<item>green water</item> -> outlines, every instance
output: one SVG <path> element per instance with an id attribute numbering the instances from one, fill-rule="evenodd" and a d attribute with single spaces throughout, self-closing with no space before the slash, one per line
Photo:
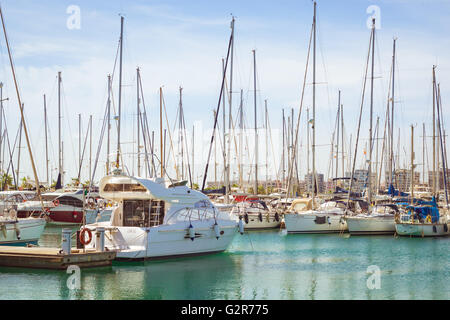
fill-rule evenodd
<path id="1" fill-rule="evenodd" d="M 264 231 L 237 235 L 228 250 L 223 253 L 200 257 L 151 262 L 114 262 L 112 267 L 81 270 L 81 290 L 69 290 L 66 285 L 69 274 L 63 271 L 34 270 L 14 268 L 0 268 L 0 299 L 450 299 L 450 259 L 449 252 L 450 238 L 419 239 L 378 236 L 370 237 L 356 237 L 333 235 L 288 235 L 283 231 Z M 47 228 L 40 242 L 42 246 L 55 246 L 60 244 L 60 229 Z M 366 283 L 371 274 L 366 272 L 369 265 L 377 265 L 381 271 L 380 289 L 369 289 Z"/>

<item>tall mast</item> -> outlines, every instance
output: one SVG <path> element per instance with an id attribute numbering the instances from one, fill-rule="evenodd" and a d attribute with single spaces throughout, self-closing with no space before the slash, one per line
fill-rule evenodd
<path id="1" fill-rule="evenodd" d="M 373 17 L 372 22 L 372 51 L 371 74 L 371 86 L 370 109 L 370 113 L 369 136 L 369 153 L 368 176 L 368 199 L 369 205 L 371 205 L 372 199 L 372 141 L 373 137 L 372 134 L 373 112 L 373 93 L 374 71 L 374 57 L 375 35 L 375 20 Z"/>
<path id="2" fill-rule="evenodd" d="M 215 139 L 214 142 L 214 178 L 215 184 L 218 184 L 217 175 L 217 164 L 218 166 L 217 159 L 217 139 Z M 216 119 L 216 110 L 213 110 L 213 119 Z M 218 186 L 219 185 L 215 186 L 218 187 Z"/>
<path id="3" fill-rule="evenodd" d="M 63 152 L 62 147 L 63 149 L 61 134 L 61 80 L 62 82 L 61 76 L 61 72 L 58 72 L 58 142 L 59 162 L 59 171 L 58 171 L 61 177 L 61 185 L 64 186 L 63 163 L 62 156 Z"/>
<path id="4" fill-rule="evenodd" d="M 284 186 L 285 180 L 285 151 L 286 147 L 285 136 L 285 120 L 284 109 L 282 109 L 282 186 Z"/>
<path id="5" fill-rule="evenodd" d="M 240 93 L 240 100 L 239 121 L 239 126 L 240 130 L 239 135 L 239 180 L 240 188 L 243 188 L 243 91 L 241 88 Z"/>
<path id="6" fill-rule="evenodd" d="M 389 170 L 389 184 L 392 184 L 393 166 L 394 148 L 393 150 L 394 132 L 394 115 L 395 93 L 395 62 L 396 44 L 396 40 L 394 37 L 393 42 L 393 46 L 392 67 L 392 84 L 391 111 L 391 127 L 390 125 L 391 130 L 390 139 L 390 149 Z"/>
<path id="7" fill-rule="evenodd" d="M 234 27 L 235 19 L 236 18 L 232 17 L 231 26 L 231 37 L 230 68 L 229 101 L 229 123 L 228 144 L 227 159 L 228 159 L 226 168 L 227 182 L 225 186 L 226 188 L 226 193 L 225 202 L 228 203 L 228 196 L 230 192 L 230 175 L 231 153 L 231 148 L 232 116 L 232 98 L 233 76 L 233 59 L 234 53 L 233 55 L 234 49 Z M 224 110 L 225 113 L 225 107 Z"/>
<path id="8" fill-rule="evenodd" d="M 339 138 L 340 138 L 339 134 L 340 126 L 340 104 L 341 96 L 341 92 L 339 89 L 338 96 L 338 108 L 337 123 L 337 127 L 336 142 L 337 140 L 336 147 L 336 165 L 335 172 L 336 172 L 335 176 L 337 179 L 338 175 L 338 171 L 339 155 Z"/>
<path id="9" fill-rule="evenodd" d="M 255 175 L 254 194 L 257 195 L 258 193 L 258 142 L 257 121 L 257 112 L 256 91 L 256 54 L 255 50 L 252 50 L 253 54 L 254 74 L 254 116 L 255 136 Z"/>
<path id="10" fill-rule="evenodd" d="M 161 171 L 161 178 L 165 177 L 164 176 L 165 170 L 165 164 L 163 142 L 163 133 L 162 114 L 162 88 L 161 86 L 159 90 L 160 96 L 160 145 Z"/>
<path id="11" fill-rule="evenodd" d="M 410 191 L 411 197 L 411 205 L 413 204 L 414 194 L 414 127 L 415 126 L 411 125 L 411 193 Z"/>
<path id="12" fill-rule="evenodd" d="M 344 150 L 344 128 L 343 111 L 343 104 L 340 105 L 341 123 L 341 146 L 342 152 L 341 150 L 342 158 L 342 177 L 345 177 L 345 172 L 344 165 L 345 161 Z"/>
<path id="13" fill-rule="evenodd" d="M 3 125 L 2 127 L 3 121 L 3 84 L 4 83 L 0 82 L 0 172 L 3 172 L 3 155 L 2 151 L 3 133 Z M 3 190 L 3 185 L 0 185 L 0 189 Z"/>
<path id="14" fill-rule="evenodd" d="M 116 164 L 116 168 L 119 169 L 120 163 L 120 139 L 121 117 L 121 111 L 122 89 L 122 69 L 123 47 L 123 32 L 124 18 L 125 17 L 121 16 L 121 22 L 120 43 L 120 50 L 119 71 L 119 89 L 118 110 L 118 122 L 117 153 Z"/>
<path id="15" fill-rule="evenodd" d="M 48 163 L 49 165 L 48 154 L 48 136 L 47 138 L 48 132 L 47 114 L 46 103 L 46 96 L 45 94 L 43 95 L 44 99 L 44 123 L 45 137 L 45 141 L 46 159 L 46 173 L 47 187 L 50 187 L 51 184 L 49 180 L 49 170 Z"/>
<path id="16" fill-rule="evenodd" d="M 195 129 L 193 124 L 192 129 L 192 185 L 195 181 L 194 168 L 194 146 L 195 140 L 194 142 L 195 137 L 194 130 Z"/>
<path id="17" fill-rule="evenodd" d="M 310 172 L 310 154 L 309 156 L 310 148 L 309 144 L 310 142 L 310 138 L 309 121 L 309 108 L 307 108 L 307 120 L 306 118 L 307 124 L 307 136 L 306 134 L 307 138 L 307 176 Z"/>
<path id="18" fill-rule="evenodd" d="M 315 203 L 316 179 L 315 158 L 315 100 L 315 96 L 316 74 L 316 8 L 317 4 L 314 0 L 314 5 L 313 28 L 313 81 L 312 86 L 313 90 L 312 103 L 313 120 L 312 129 L 312 206 L 314 209 Z"/>
<path id="19" fill-rule="evenodd" d="M 223 118 L 223 148 L 222 152 L 223 156 L 223 170 L 225 190 L 225 203 L 228 203 L 228 193 L 227 168 L 226 135 L 226 98 L 225 100 L 226 94 L 225 90 L 222 91 L 222 92 Z M 227 80 L 226 79 L 225 71 L 225 61 L 223 57 L 222 59 L 222 73 L 223 79 Z M 232 42 L 232 35 L 231 37 L 231 44 Z"/>
<path id="20" fill-rule="evenodd" d="M 422 151 L 422 163 L 423 161 L 422 168 L 422 179 L 424 186 L 425 184 L 425 136 L 425 123 L 423 123 L 423 128 Z"/>
<path id="21" fill-rule="evenodd" d="M 438 84 L 437 89 L 437 94 L 436 98 L 438 115 L 438 127 L 440 140 L 439 138 L 439 144 L 441 147 L 442 162 L 443 172 L 443 178 L 444 190 L 446 206 L 448 207 L 448 192 L 447 187 L 448 183 L 447 176 L 446 157 L 445 140 L 445 129 L 442 135 L 442 131 L 441 121 L 442 108 L 441 103 L 440 84 Z M 439 154 L 438 157 L 439 159 Z M 439 177 L 440 179 L 440 174 Z"/>
<path id="22" fill-rule="evenodd" d="M 378 190 L 379 190 L 377 174 L 378 174 L 379 160 L 378 162 L 379 156 L 379 116 L 377 116 L 376 125 L 376 147 L 375 166 L 375 175 L 376 179 L 375 184 L 375 191 L 378 195 Z"/>
<path id="23" fill-rule="evenodd" d="M 81 168 L 81 136 L 82 138 L 81 129 L 81 114 L 78 114 L 78 146 L 79 148 L 78 152 L 79 168 Z"/>
<path id="24" fill-rule="evenodd" d="M 265 99 L 265 154 L 266 160 L 265 158 L 266 166 L 266 191 L 267 193 L 268 183 L 268 116 L 267 103 L 267 99 Z"/>
<path id="25" fill-rule="evenodd" d="M 435 115 L 435 108 L 436 94 L 435 89 L 436 85 L 435 74 L 435 70 L 436 66 L 433 66 L 432 72 L 433 76 L 433 172 L 432 191 L 434 196 L 436 196 L 436 143 L 435 120 L 436 122 Z"/>
<path id="26" fill-rule="evenodd" d="M 139 92 L 140 86 L 139 88 L 140 72 L 139 67 L 136 69 L 137 73 L 137 78 L 136 76 L 137 82 L 137 176 L 141 177 L 140 176 L 141 169 L 140 156 L 140 101 Z"/>
<path id="27" fill-rule="evenodd" d="M 19 140 L 18 151 L 17 168 L 17 181 L 19 185 L 20 183 L 20 167 L 21 149 L 22 131 L 23 124 L 23 120 L 21 120 L 19 130 Z M 24 109 L 24 105 L 22 102 L 22 109 Z M 18 187 L 20 186 L 15 186 Z"/>
<path id="28" fill-rule="evenodd" d="M 22 122 L 30 158 L 31 163 L 35 179 L 36 184 L 36 188 L 37 194 L 40 200 L 42 208 L 44 207 L 42 200 L 40 189 L 40 185 L 32 153 L 30 140 L 29 139 L 27 128 L 24 116 L 23 108 L 20 95 L 16 78 L 15 73 L 14 66 L 7 36 L 6 31 L 3 15 L 1 7 L 0 8 L 0 15 L 5 38 L 6 45 L 7 47 L 10 64 L 17 96 L 19 108 L 20 110 Z"/>
<path id="29" fill-rule="evenodd" d="M 179 145 L 181 148 L 181 158 L 180 156 L 181 164 L 181 179 L 184 180 L 184 144 L 183 140 L 184 136 L 183 125 L 183 120 L 184 114 L 183 116 L 182 97 L 182 88 L 180 85 L 179 90 Z"/>
<path id="30" fill-rule="evenodd" d="M 107 148 L 106 167 L 106 174 L 109 175 L 110 165 L 109 159 L 110 153 L 110 131 L 111 127 L 110 122 L 111 117 L 110 113 L 111 101 L 111 75 L 108 75 L 108 91 L 107 110 Z"/>
<path id="31" fill-rule="evenodd" d="M 92 115 L 90 115 L 89 122 L 90 141 L 90 145 L 89 160 L 89 183 L 91 186 L 93 182 L 92 171 Z"/>

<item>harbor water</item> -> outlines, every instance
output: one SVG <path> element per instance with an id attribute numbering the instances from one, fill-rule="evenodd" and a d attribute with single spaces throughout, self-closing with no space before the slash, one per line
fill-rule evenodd
<path id="1" fill-rule="evenodd" d="M 14 268 L 0 268 L 0 299 L 190 299 L 273 299 L 277 300 L 308 299 L 450 299 L 450 258 L 448 254 L 450 238 L 406 238 L 387 236 L 311 235 L 289 235 L 283 230 L 247 232 L 243 235 L 237 234 L 227 252 L 205 256 L 141 262 L 114 262 L 110 267 L 82 269 L 80 275 L 81 289 L 69 289 L 67 282 L 71 274 L 61 271 Z M 47 227 L 39 243 L 42 246 L 61 246 L 61 228 Z M 378 284 L 375 288 L 370 285 L 374 268 L 380 271 Z"/>

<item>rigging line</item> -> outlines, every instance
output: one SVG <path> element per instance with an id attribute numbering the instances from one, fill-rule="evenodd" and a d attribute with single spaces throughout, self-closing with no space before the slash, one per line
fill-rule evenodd
<path id="1" fill-rule="evenodd" d="M 383 136 L 383 141 L 381 154 L 380 159 L 380 166 L 378 178 L 377 189 L 377 195 L 379 194 L 380 186 L 381 185 L 382 169 L 384 161 L 382 161 L 385 149 L 386 136 L 387 126 L 388 120 L 389 106 L 387 106 L 386 111 L 386 116 L 384 129 Z M 375 204 L 377 204 L 377 200 L 375 197 Z"/>
<path id="2" fill-rule="evenodd" d="M 277 171 L 276 164 L 276 153 L 273 146 L 272 133 L 271 127 L 270 125 L 270 121 L 268 117 L 267 122 L 269 130 L 269 134 L 271 147 L 273 160 L 275 173 L 276 180 L 279 181 L 279 175 Z"/>
<path id="3" fill-rule="evenodd" d="M 297 146 L 298 142 L 298 137 L 301 117 L 304 97 L 306 84 L 306 80 L 308 73 L 308 69 L 311 50 L 311 46 L 313 34 L 313 31 L 315 26 L 315 22 L 313 22 L 310 33 L 310 37 L 308 45 L 307 56 L 304 75 L 303 79 L 303 83 L 301 96 L 298 115 L 297 120 L 295 138 L 294 145 Z M 289 167 L 289 163 L 288 165 L 289 169 L 288 176 L 288 182 L 286 196 L 286 201 L 289 195 L 290 184 L 292 177 L 292 166 Z M 294 148 L 294 149 L 290 160 L 288 161 L 292 163 L 294 161 L 296 152 L 296 148 Z"/>
<path id="4" fill-rule="evenodd" d="M 16 148 L 17 140 L 19 139 L 19 135 L 21 131 L 21 125 L 22 121 L 20 121 L 20 124 L 17 130 L 13 146 L 11 157 L 10 161 L 11 161 L 9 165 L 8 164 L 7 172 L 9 172 L 10 165 L 11 166 L 13 166 L 13 160 Z M 5 123 L 5 127 L 7 130 L 6 125 L 6 120 Z M 14 168 L 13 170 L 13 174 L 15 172 Z M 3 107 L 3 111 L 4 113 L 4 109 Z M 18 187 L 17 183 L 16 186 Z M 18 182 L 20 182 L 19 180 Z M 9 138 L 9 135 L 8 136 Z"/>
<path id="5" fill-rule="evenodd" d="M 330 90 L 330 86 L 328 84 L 328 74 L 325 62 L 326 60 L 325 56 L 324 55 L 323 45 L 321 37 L 322 34 L 321 29 L 321 24 L 317 22 L 320 18 L 320 14 L 319 17 L 316 17 L 316 22 L 316 26 L 318 26 L 316 33 L 317 35 L 318 45 L 320 53 L 322 60 L 323 69 L 324 73 L 326 87 L 327 93 L 328 107 L 332 105 L 331 100 Z M 330 127 L 331 127 L 332 119 L 330 116 L 330 112 L 329 114 L 328 112 L 329 122 Z"/>
<path id="6" fill-rule="evenodd" d="M 172 150 L 172 155 L 174 163 L 176 163 L 175 152 L 174 150 L 172 137 L 169 123 L 167 114 L 167 110 L 165 102 L 164 94 L 162 94 L 162 90 L 161 90 L 163 106 L 166 122 L 167 129 L 169 136 L 170 147 L 166 159 L 170 158 L 171 152 Z M 176 172 L 178 178 L 178 171 L 176 168 Z M 165 164 L 161 164 L 164 165 L 165 167 Z M 168 165 L 168 160 L 167 163 Z"/>
<path id="7" fill-rule="evenodd" d="M 384 136 L 386 135 L 386 130 L 388 130 L 388 133 L 389 139 L 393 139 L 393 136 L 389 136 L 389 132 L 390 133 L 394 131 L 390 128 L 390 120 L 389 116 L 390 104 L 390 100 L 391 90 L 393 66 L 391 66 L 390 71 L 389 82 L 387 100 L 387 109 L 385 117 L 385 127 L 385 131 Z M 393 172 L 389 172 L 389 174 L 391 178 L 388 180 L 392 181 L 392 178 Z M 379 186 L 381 182 L 381 169 L 380 171 L 380 175 Z M 391 155 L 389 153 L 389 162 L 390 160 Z M 383 140 L 383 149 L 384 147 L 384 138 Z M 390 149 L 390 145 L 387 148 L 388 149 Z M 387 184 L 386 180 L 384 184 Z M 390 141 L 389 140 L 389 145 L 390 143 Z M 386 129 L 387 126 L 388 129 Z M 382 159 L 383 155 L 381 158 Z"/>
<path id="8" fill-rule="evenodd" d="M 189 178 L 191 182 L 191 189 L 193 189 L 193 181 L 191 173 L 191 169 L 190 165 L 189 154 L 188 144 L 186 134 L 185 119 L 183 109 L 181 109 L 180 112 L 180 116 L 182 128 L 185 139 L 186 154 L 188 170 Z"/>
<path id="9" fill-rule="evenodd" d="M 150 172 L 150 165 L 148 160 L 147 141 L 147 136 L 146 131 L 143 131 L 146 129 L 145 124 L 145 122 L 143 118 L 143 114 L 139 111 L 139 113 L 138 115 L 142 130 L 144 142 L 145 160 L 147 169 L 149 176 L 151 175 Z M 139 148 L 138 147 L 138 156 L 140 152 Z M 150 145 L 152 149 L 152 145 L 150 143 Z M 153 155 L 153 149 L 152 151 L 152 157 Z"/>
<path id="10" fill-rule="evenodd" d="M 6 136 L 10 158 L 10 162 L 7 169 L 6 174 L 7 177 L 9 170 L 10 165 L 12 168 L 13 179 L 16 186 L 18 185 L 17 182 L 17 180 L 15 174 L 13 159 L 15 145 L 14 143 L 13 152 L 11 150 L 9 135 L 7 128 L 4 107 L 2 111 L 3 112 L 3 116 L 5 120 L 4 122 L 5 128 Z M 16 135 L 16 139 L 17 141 L 17 137 Z"/>
<path id="11" fill-rule="evenodd" d="M 355 145 L 354 159 L 353 160 L 350 182 L 346 207 L 346 211 L 347 211 L 349 207 L 350 197 L 352 189 L 355 169 L 357 154 L 359 139 L 360 128 L 364 103 L 365 92 L 366 86 L 368 69 L 370 56 L 370 52 L 372 45 L 373 30 L 371 31 L 369 42 L 369 47 L 366 62 L 365 71 L 363 79 L 363 86 L 362 91 L 359 117 L 357 129 L 357 133 Z"/>
<path id="12" fill-rule="evenodd" d="M 228 65 L 228 61 L 230 53 L 231 46 L 233 39 L 233 34 L 231 34 L 228 45 L 227 56 L 223 73 L 221 88 L 219 98 L 218 100 L 217 111 L 215 114 L 214 128 L 211 139 L 207 160 L 202 186 L 202 191 L 204 191 L 208 170 L 210 158 L 215 136 L 215 130 L 217 126 L 218 122 L 218 117 L 220 109 L 220 104 L 221 104 L 224 87 L 225 77 Z"/>
<path id="13" fill-rule="evenodd" d="M 146 106 L 144 96 L 142 82 L 142 78 L 140 73 L 139 75 L 139 80 L 140 88 L 142 103 L 144 111 L 145 116 L 144 120 L 146 120 L 144 122 L 146 125 L 147 134 L 151 151 L 152 157 L 152 164 L 153 172 L 156 172 L 155 164 L 154 159 L 154 146 L 152 142 L 151 144 L 151 140 L 149 136 L 149 129 L 147 115 Z M 148 169 L 150 169 L 150 165 L 148 163 L 148 157 L 146 154 L 147 160 L 147 165 Z M 163 165 L 165 164 L 160 164 Z M 150 172 L 149 175 L 150 177 Z"/>
<path id="14" fill-rule="evenodd" d="M 86 130 L 86 133 L 84 141 L 83 150 L 81 155 L 81 159 L 78 171 L 77 179 L 80 184 L 81 182 L 81 172 L 83 164 L 84 156 L 86 148 L 88 135 L 89 135 L 89 131 L 92 130 L 91 124 L 89 124 Z M 88 178 L 91 179 L 91 177 Z"/>
<path id="15" fill-rule="evenodd" d="M 68 104 L 66 98 L 63 81 L 61 81 L 61 87 L 62 95 L 64 103 L 64 109 L 67 116 L 67 121 L 66 119 L 68 126 L 68 132 L 72 132 L 69 119 Z M 72 154 L 76 154 L 75 148 L 74 144 L 73 139 L 69 139 L 70 143 L 70 144 L 72 147 Z M 73 165 L 74 163 L 76 168 L 76 157 L 71 157 L 72 163 Z M 66 135 L 63 135 L 63 139 L 64 137 Z M 65 117 L 63 116 L 62 116 L 63 118 Z M 67 168 L 66 171 L 68 171 Z M 63 153 L 64 155 L 64 150 Z"/>
<path id="16" fill-rule="evenodd" d="M 101 131 L 99 138 L 99 142 L 98 145 L 95 159 L 91 177 L 89 177 L 90 181 L 89 182 L 89 191 L 88 195 L 90 195 L 94 181 L 94 179 L 96 172 L 97 167 L 100 154 L 102 146 L 103 143 L 102 143 L 105 131 L 107 131 L 105 129 L 107 125 L 107 120 L 108 106 L 106 106 Z"/>
<path id="17" fill-rule="evenodd" d="M 443 143 L 441 116 L 440 113 L 441 105 L 440 84 L 438 84 L 438 88 L 435 88 L 437 91 L 436 99 L 437 103 L 438 128 L 439 132 L 438 131 L 439 137 L 440 149 L 442 157 L 442 162 L 444 181 L 444 190 L 445 194 L 446 206 L 448 209 L 448 192 L 447 188 L 448 184 L 446 168 L 446 158 L 444 154 L 445 151 Z M 440 171 L 439 167 L 438 169 L 438 173 Z"/>

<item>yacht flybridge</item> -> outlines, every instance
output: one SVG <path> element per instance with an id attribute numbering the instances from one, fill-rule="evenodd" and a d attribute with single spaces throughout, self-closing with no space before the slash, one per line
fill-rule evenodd
<path id="1" fill-rule="evenodd" d="M 100 179 L 100 195 L 106 199 L 117 202 L 113 209 L 110 221 L 86 225 L 91 233 L 98 228 L 105 228 L 105 250 L 117 251 L 116 259 L 146 259 L 205 254 L 219 252 L 226 250 L 236 233 L 238 226 L 243 230 L 243 222 L 238 220 L 231 214 L 219 211 L 211 202 L 207 196 L 195 190 L 190 189 L 183 182 L 166 185 L 165 181 L 161 178 L 149 179 L 127 176 L 117 172 Z M 85 248 L 95 248 L 95 241 L 91 241 Z"/>

